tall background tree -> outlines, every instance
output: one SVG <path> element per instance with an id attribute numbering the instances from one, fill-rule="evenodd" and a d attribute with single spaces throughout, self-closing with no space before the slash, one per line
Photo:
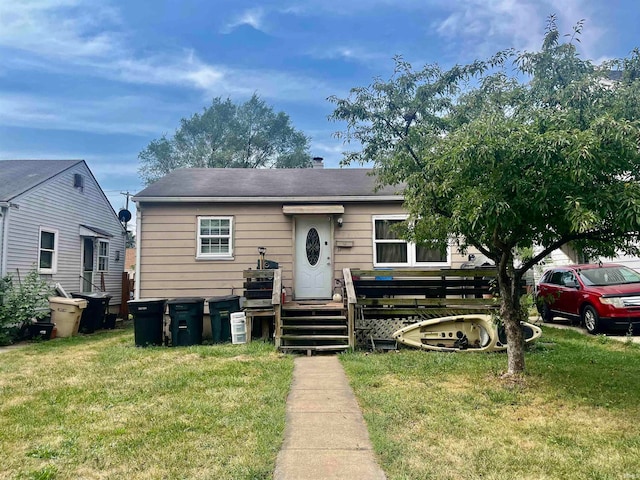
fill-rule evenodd
<path id="1" fill-rule="evenodd" d="M 453 238 L 462 252 L 472 245 L 496 263 L 501 316 L 508 338 L 508 374 L 517 374 L 525 369 L 524 342 L 520 322 L 525 319 L 519 286 L 525 272 L 554 250 L 568 243 L 586 255 L 614 256 L 616 250 L 637 255 L 640 226 L 640 108 L 639 53 L 637 49 L 626 58 L 599 66 L 581 58 L 576 48 L 583 25 L 580 21 L 569 36 L 561 37 L 553 16 L 549 20 L 541 51 L 533 52 L 502 51 L 489 60 L 444 70 L 434 64 L 417 71 L 398 57 L 394 74 L 389 81 L 376 80 L 366 87 L 352 89 L 348 99 L 329 98 L 336 106 L 331 119 L 347 122 L 347 130 L 338 134 L 347 142 L 356 140 L 363 148 L 346 154 L 343 163 L 372 162 L 380 184 L 404 186 L 405 205 L 410 215 L 404 233 L 409 240 L 434 246 Z M 517 252 L 533 250 L 541 253 L 521 261 Z M 611 81 L 611 70 L 620 69 L 619 80 Z"/>
<path id="2" fill-rule="evenodd" d="M 172 137 L 163 136 L 151 142 L 139 155 L 140 164 L 139 175 L 147 185 L 175 169 L 195 167 L 208 168 L 291 168 L 308 167 L 312 164 L 309 152 L 309 138 L 292 126 L 288 115 L 283 112 L 276 112 L 255 94 L 246 102 L 239 105 L 235 104 L 229 99 L 214 98 L 211 105 L 200 114 L 194 114 L 191 118 L 181 120 L 180 125 Z"/>

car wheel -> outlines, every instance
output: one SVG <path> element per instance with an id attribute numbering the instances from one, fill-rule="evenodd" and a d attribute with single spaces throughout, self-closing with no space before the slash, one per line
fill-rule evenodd
<path id="1" fill-rule="evenodd" d="M 543 303 L 541 309 L 541 313 L 542 321 L 545 323 L 549 323 L 553 321 L 553 315 L 549 307 L 546 303 Z"/>
<path id="2" fill-rule="evenodd" d="M 584 326 L 589 334 L 594 334 L 598 333 L 599 327 L 599 316 L 595 309 L 592 306 L 588 305 L 583 309 L 582 315 L 582 319 Z"/>

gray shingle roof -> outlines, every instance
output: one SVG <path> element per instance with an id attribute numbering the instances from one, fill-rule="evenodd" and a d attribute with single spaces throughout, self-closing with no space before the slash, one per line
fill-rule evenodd
<path id="1" fill-rule="evenodd" d="M 49 179 L 61 172 L 83 161 L 81 160 L 0 160 L 0 201 L 8 201 Z"/>
<path id="2" fill-rule="evenodd" d="M 310 200 L 326 197 L 379 197 L 399 194 L 400 188 L 388 187 L 375 192 L 375 177 L 370 175 L 371 169 L 356 168 L 334 169 L 252 169 L 189 168 L 175 170 L 135 195 L 135 200 L 155 199 L 202 198 L 274 198 L 306 198 Z"/>

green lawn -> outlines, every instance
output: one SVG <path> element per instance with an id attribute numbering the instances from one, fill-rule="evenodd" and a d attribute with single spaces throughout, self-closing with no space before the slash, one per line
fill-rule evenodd
<path id="1" fill-rule="evenodd" d="M 225 345 L 172 348 L 161 347 L 144 349 L 134 347 L 133 330 L 126 330 L 40 343 L 0 355 L 0 478 L 17 479 L 245 479 L 270 479 L 283 438 L 286 399 L 292 375 L 293 358 L 276 353 L 273 346 L 258 342 L 247 345 Z"/>
<path id="2" fill-rule="evenodd" d="M 582 335 L 575 332 L 545 328 L 543 336 L 526 354 L 527 374 L 519 381 L 502 378 L 507 363 L 505 354 L 441 353 L 404 350 L 399 353 L 367 355 L 360 353 L 344 354 L 341 358 L 363 411 L 381 465 L 391 479 L 640 479 L 640 348 L 636 345 Z"/>
<path id="3" fill-rule="evenodd" d="M 291 380 L 294 357 L 277 354 L 272 346 L 257 342 L 251 344 L 142 349 L 134 347 L 131 329 L 30 345 L 0 356 L 0 479 L 271 479 L 283 437 L 286 398 Z M 640 479 L 640 347 L 546 327 L 542 338 L 527 353 L 528 373 L 518 382 L 501 378 L 507 362 L 504 354 L 444 354 L 408 350 L 384 354 L 349 353 L 340 356 L 365 415 L 380 462 L 389 479 Z"/>

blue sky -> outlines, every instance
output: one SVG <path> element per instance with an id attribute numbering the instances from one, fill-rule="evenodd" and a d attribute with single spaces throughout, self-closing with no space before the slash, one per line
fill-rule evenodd
<path id="1" fill-rule="evenodd" d="M 338 166 L 344 146 L 331 135 L 343 126 L 326 120 L 333 107 L 326 99 L 329 95 L 346 96 L 351 87 L 368 85 L 374 77 L 390 78 L 394 55 L 400 54 L 415 66 L 437 62 L 444 67 L 483 58 L 503 48 L 535 49 L 540 46 L 547 15 L 555 13 L 561 30 L 568 32 L 579 19 L 586 20 L 580 48 L 585 57 L 598 61 L 627 55 L 639 42 L 636 33 L 640 18 L 640 4 L 635 0 L 405 0 L 310 0 L 302 2 L 281 0 L 254 2 L 239 0 L 0 0 L 0 159 L 85 159 L 117 211 L 125 203 L 121 191 L 137 192 L 143 188 L 137 176 L 138 154 L 151 140 L 174 132 L 180 120 L 202 110 L 218 95 L 242 103 L 256 91 L 269 105 L 290 115 L 293 125 L 311 137 L 312 155 L 324 157 L 326 167 Z"/>

